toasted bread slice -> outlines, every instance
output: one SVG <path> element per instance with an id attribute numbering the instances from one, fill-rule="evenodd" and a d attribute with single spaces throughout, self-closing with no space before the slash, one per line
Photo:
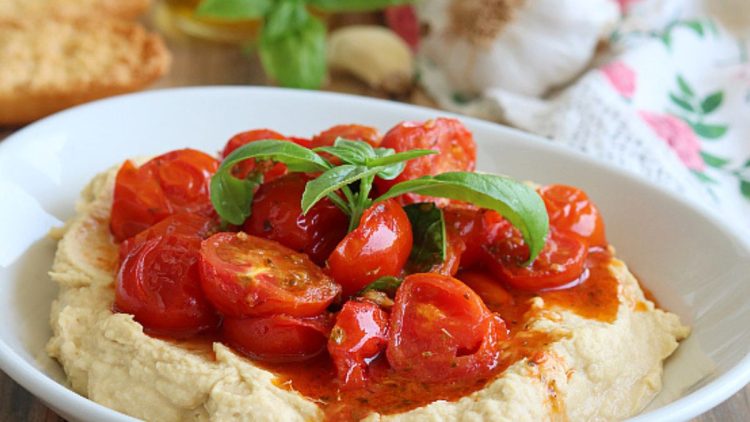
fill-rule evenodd
<path id="1" fill-rule="evenodd" d="M 0 0 L 0 19 L 19 19 L 37 16 L 63 18 L 75 18 L 89 16 L 100 18 L 104 16 L 122 19 L 133 19 L 144 13 L 150 5 L 150 0 Z"/>
<path id="2" fill-rule="evenodd" d="M 13 125 L 24 124 L 65 108 L 88 101 L 117 94 L 138 90 L 153 82 L 168 70 L 170 63 L 170 55 L 159 35 L 150 33 L 139 24 L 115 20 L 86 20 L 26 19 L 14 21 L 0 21 L 0 125 Z"/>

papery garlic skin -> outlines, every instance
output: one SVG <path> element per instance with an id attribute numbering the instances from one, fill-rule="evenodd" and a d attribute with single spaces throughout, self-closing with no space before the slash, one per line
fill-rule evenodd
<path id="1" fill-rule="evenodd" d="M 420 21 L 430 29 L 423 39 L 419 53 L 421 62 L 442 73 L 453 91 L 468 94 L 481 94 L 488 89 L 497 89 L 529 96 L 541 96 L 552 88 L 563 85 L 583 71 L 592 58 L 598 42 L 609 35 L 620 16 L 617 2 L 612 0 L 520 0 L 493 1 L 469 0 L 430 0 L 417 3 L 417 11 Z M 497 4 L 504 4 L 507 17 L 491 39 L 480 42 L 467 36 L 465 31 L 455 31 L 455 3 L 468 1 L 479 7 L 488 7 L 487 13 L 498 13 Z"/>

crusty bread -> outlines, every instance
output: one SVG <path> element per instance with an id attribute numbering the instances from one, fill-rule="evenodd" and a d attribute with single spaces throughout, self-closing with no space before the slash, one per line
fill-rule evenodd
<path id="1" fill-rule="evenodd" d="M 77 18 L 85 16 L 100 18 L 104 16 L 122 19 L 133 19 L 144 13 L 150 5 L 150 0 L 0 0 L 0 19 L 19 19 L 37 16 L 63 18 Z"/>
<path id="2" fill-rule="evenodd" d="M 0 125 L 13 125 L 24 124 L 65 108 L 88 101 L 112 95 L 139 90 L 154 81 L 169 69 L 170 56 L 161 38 L 136 23 L 112 20 L 89 20 L 25 19 L 14 21 L 0 21 Z"/>

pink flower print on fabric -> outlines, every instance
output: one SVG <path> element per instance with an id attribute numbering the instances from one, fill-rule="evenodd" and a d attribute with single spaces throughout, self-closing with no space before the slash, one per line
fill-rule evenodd
<path id="1" fill-rule="evenodd" d="M 619 5 L 621 14 L 626 14 L 631 4 L 639 2 L 641 0 L 615 0 Z"/>
<path id="2" fill-rule="evenodd" d="M 653 130 L 660 138 L 666 142 L 688 168 L 698 171 L 704 171 L 705 165 L 700 155 L 700 144 L 691 127 L 681 119 L 667 114 L 662 114 L 645 111 L 638 111 L 641 117 Z"/>
<path id="3" fill-rule="evenodd" d="M 621 61 L 614 61 L 601 67 L 600 70 L 619 94 L 628 99 L 632 98 L 636 89 L 636 74 L 628 65 Z"/>

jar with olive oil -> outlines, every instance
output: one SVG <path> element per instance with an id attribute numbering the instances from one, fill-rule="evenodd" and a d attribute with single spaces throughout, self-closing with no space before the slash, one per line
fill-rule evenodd
<path id="1" fill-rule="evenodd" d="M 214 19 L 196 16 L 195 11 L 201 0 L 162 0 L 157 3 L 155 13 L 157 24 L 165 30 L 170 30 L 195 37 L 221 42 L 236 43 L 242 43 L 253 40 L 257 37 L 261 23 L 258 19 L 248 20 L 226 20 Z"/>

